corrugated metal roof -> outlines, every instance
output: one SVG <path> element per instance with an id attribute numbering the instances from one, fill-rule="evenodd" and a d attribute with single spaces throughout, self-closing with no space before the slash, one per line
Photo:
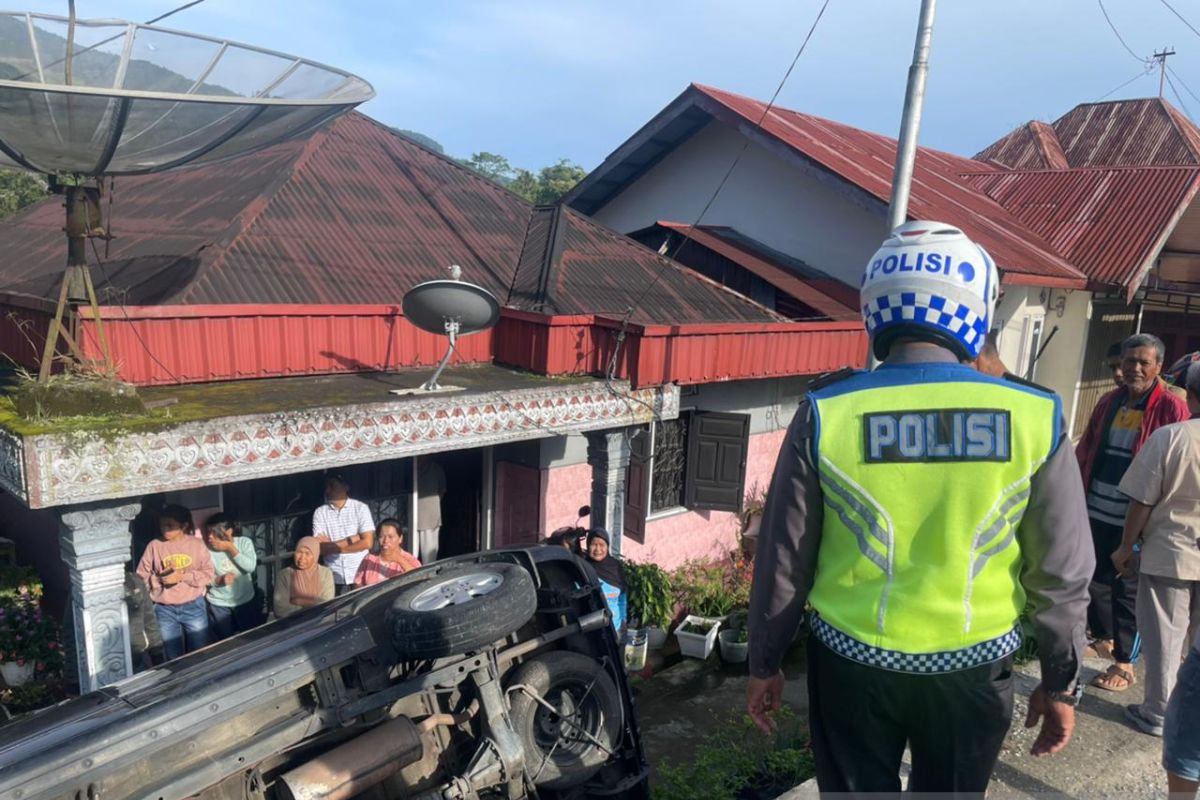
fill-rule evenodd
<path id="1" fill-rule="evenodd" d="M 590 313 L 624 317 L 630 306 L 637 305 L 629 319 L 641 325 L 657 322 L 778 321 L 785 319 L 765 307 L 597 223 L 577 212 L 562 205 L 535 209 L 509 301 L 514 307 L 555 315 Z"/>
<path id="2" fill-rule="evenodd" d="M 686 234 L 689 239 L 716 252 L 820 313 L 834 320 L 860 319 L 861 315 L 858 305 L 858 291 L 827 276 L 803 277 L 777 260 L 772 259 L 764 252 L 765 248 L 752 248 L 746 245 L 754 240 L 739 235 L 732 229 L 720 226 L 694 226 L 689 224 L 669 221 L 658 221 L 656 225 Z"/>
<path id="3" fill-rule="evenodd" d="M 1028 123 L 1011 132 L 977 154 L 976 159 L 994 162 L 1015 169 L 1084 167 L 1200 165 L 1200 130 L 1183 114 L 1164 99 L 1158 97 L 1079 104 L 1049 126 L 1039 122 Z M 1063 154 L 1067 163 L 1060 165 L 1045 157 L 1045 150 L 1056 146 Z M 1040 148 L 1031 140 L 1039 133 L 1047 138 Z"/>
<path id="4" fill-rule="evenodd" d="M 1026 230 L 999 204 L 966 186 L 959 176 L 963 173 L 994 171 L 993 165 L 927 148 L 919 148 L 915 164 L 909 209 L 909 218 L 942 220 L 960 227 L 988 250 L 1004 273 L 1005 282 L 1082 287 L 1085 282 L 1083 275 L 1034 234 Z M 891 180 L 895 163 L 896 143 L 894 139 L 814 116 L 774 107 L 762 122 L 762 131 L 886 203 L 890 198 Z M 721 107 L 732 112 L 736 123 L 757 125 L 767 107 L 762 101 L 694 83 L 692 90 L 716 103 L 702 105 L 722 118 Z"/>
<path id="5" fill-rule="evenodd" d="M 1180 215 L 1185 211 L 1200 186 L 1200 167 L 1145 167 L 1139 168 L 1081 169 L 1050 171 L 1021 171 L 965 175 L 964 180 L 996 201 L 1051 244 L 1096 283 L 1120 286 L 1131 296 Z"/>
<path id="6" fill-rule="evenodd" d="M 537 240 L 540 217 L 525 200 L 445 157 L 428 150 L 360 114 L 352 112 L 303 139 L 227 162 L 176 172 L 118 179 L 114 192 L 110 256 L 105 270 L 94 275 L 101 291 L 115 293 L 128 305 L 296 303 L 325 305 L 397 302 L 414 283 L 443 276 L 449 263 L 462 265 L 464 279 L 482 285 L 502 299 L 509 296 L 527 240 Z M 660 259 L 628 239 L 570 213 L 561 249 L 553 260 L 552 305 L 557 314 L 623 311 L 640 297 Z M 0 290 L 55 298 L 65 256 L 61 201 L 54 198 L 0 223 Z M 775 320 L 771 312 L 675 264 L 640 305 L 634 319 L 646 323 Z"/>

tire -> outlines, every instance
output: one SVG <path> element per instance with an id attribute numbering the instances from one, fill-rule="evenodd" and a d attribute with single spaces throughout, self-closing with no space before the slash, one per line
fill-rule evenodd
<path id="1" fill-rule="evenodd" d="M 512 672 L 506 682 L 510 692 L 510 720 L 523 745 L 527 774 L 539 788 L 559 790 L 571 788 L 585 782 L 604 765 L 620 739 L 620 722 L 623 712 L 620 695 L 612 679 L 598 661 L 574 652 L 558 651 L 545 654 L 527 662 Z M 596 746 L 518 687 L 526 686 L 562 712 L 569 709 L 571 719 L 603 744 L 609 752 Z"/>
<path id="2" fill-rule="evenodd" d="M 391 607 L 392 643 L 402 660 L 427 660 L 478 650 L 516 631 L 530 619 L 536 610 L 536 590 L 528 573 L 520 566 L 504 563 L 479 563 L 455 566 L 408 586 L 396 597 Z"/>

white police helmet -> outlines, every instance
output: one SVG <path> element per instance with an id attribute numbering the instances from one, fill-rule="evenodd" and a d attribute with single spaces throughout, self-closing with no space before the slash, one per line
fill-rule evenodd
<path id="1" fill-rule="evenodd" d="M 883 359 L 897 337 L 906 336 L 935 340 L 945 345 L 963 360 L 972 360 L 977 357 L 992 323 L 999 286 L 998 270 L 986 251 L 954 226 L 932 221 L 911 221 L 897 227 L 869 262 L 863 278 L 860 296 L 865 324 L 876 358 Z"/>

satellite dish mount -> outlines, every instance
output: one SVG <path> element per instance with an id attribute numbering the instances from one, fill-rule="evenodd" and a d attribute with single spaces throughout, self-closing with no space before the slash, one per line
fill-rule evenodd
<path id="1" fill-rule="evenodd" d="M 439 379 L 455 350 L 458 337 L 491 328 L 499 320 L 500 308 L 498 300 L 487 289 L 458 280 L 462 269 L 455 264 L 448 268 L 452 279 L 428 281 L 413 287 L 404 296 L 402 306 L 405 317 L 417 327 L 427 332 L 446 335 L 449 341 L 446 351 L 432 376 L 420 386 L 420 392 L 445 391 L 455 387 L 444 387 L 439 384 Z"/>

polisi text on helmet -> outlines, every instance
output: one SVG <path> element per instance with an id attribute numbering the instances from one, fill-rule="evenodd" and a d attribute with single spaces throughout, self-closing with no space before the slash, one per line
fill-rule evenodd
<path id="1" fill-rule="evenodd" d="M 915 253 L 903 252 L 898 255 L 891 255 L 873 260 L 866 280 L 871 281 L 880 273 L 887 275 L 895 273 L 916 272 L 950 275 L 955 262 L 951 255 L 935 252 L 919 251 Z M 974 277 L 975 269 L 969 262 L 964 262 L 956 272 L 969 282 Z"/>

